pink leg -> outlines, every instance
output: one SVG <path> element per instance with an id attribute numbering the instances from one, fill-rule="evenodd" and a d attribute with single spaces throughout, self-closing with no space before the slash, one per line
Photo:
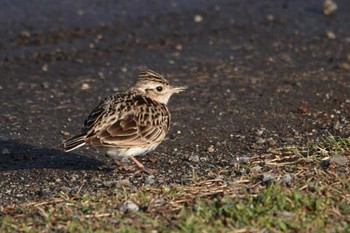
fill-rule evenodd
<path id="1" fill-rule="evenodd" d="M 141 170 L 149 174 L 153 174 L 153 173 L 157 171 L 155 170 L 144 167 L 144 165 L 140 162 L 133 156 L 130 156 L 130 157 Z"/>

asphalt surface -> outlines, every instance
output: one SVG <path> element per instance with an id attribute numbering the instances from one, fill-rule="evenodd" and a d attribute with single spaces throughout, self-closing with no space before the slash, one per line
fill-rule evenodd
<path id="1" fill-rule="evenodd" d="M 350 136 L 350 2 L 346 0 L 337 0 L 338 9 L 330 16 L 323 15 L 322 1 L 308 0 L 273 1 L 231 0 L 209 1 L 192 0 L 170 1 L 115 1 L 65 0 L 57 2 L 35 0 L 31 1 L 2 0 L 0 7 L 0 206 L 53 197 L 63 192 L 67 194 L 107 191 L 120 186 L 158 185 L 189 182 L 194 173 L 203 179 L 209 179 L 218 175 L 221 169 L 232 171 L 226 179 L 235 179 L 240 173 L 234 170 L 234 164 L 253 155 L 266 153 L 269 148 L 276 148 L 288 145 L 302 145 L 328 135 Z M 65 153 L 57 148 L 61 141 L 78 132 L 85 118 L 101 99 L 119 90 L 125 90 L 136 78 L 139 71 L 146 68 L 152 69 L 165 75 L 172 83 L 190 86 L 187 91 L 171 98 L 169 106 L 172 113 L 172 127 L 167 139 L 153 152 L 139 158 L 145 165 L 158 171 L 152 176 L 141 174 L 134 175 L 129 171 L 116 170 L 111 160 L 91 149 L 83 148 L 72 153 Z"/>

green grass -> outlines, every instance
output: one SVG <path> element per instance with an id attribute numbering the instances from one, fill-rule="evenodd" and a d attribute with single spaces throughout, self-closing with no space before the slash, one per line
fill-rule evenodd
<path id="1" fill-rule="evenodd" d="M 350 232 L 350 201 L 349 166 L 342 168 L 333 164 L 324 165 L 323 162 L 333 156 L 338 155 L 347 156 L 350 160 L 350 140 L 346 138 L 329 137 L 316 144 L 311 144 L 306 147 L 290 147 L 271 149 L 268 154 L 252 156 L 250 163 L 236 166 L 248 166 L 248 169 L 259 164 L 264 170 L 276 174 L 276 181 L 267 186 L 261 183 L 260 174 L 246 174 L 233 177 L 230 182 L 219 180 L 202 180 L 194 174 L 194 179 L 186 184 L 178 185 L 174 184 L 158 188 L 144 187 L 137 189 L 118 189 L 93 194 L 70 197 L 64 194 L 54 199 L 26 203 L 19 206 L 11 206 L 4 208 L 0 217 L 0 232 L 144 232 L 259 232 L 264 229 L 268 232 Z M 120 211 L 120 206 L 127 201 L 132 201 L 138 205 L 140 210 L 136 212 Z M 286 173 L 294 173 L 293 183 L 286 185 L 279 182 L 280 176 Z"/>

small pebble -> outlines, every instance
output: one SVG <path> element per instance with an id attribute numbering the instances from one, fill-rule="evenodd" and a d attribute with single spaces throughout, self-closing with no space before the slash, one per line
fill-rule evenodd
<path id="1" fill-rule="evenodd" d="M 214 153 L 215 149 L 214 145 L 212 145 L 208 148 L 208 152 L 212 153 L 213 151 Z"/>
<path id="2" fill-rule="evenodd" d="M 287 173 L 288 174 L 285 174 L 282 176 L 280 182 L 281 180 L 281 183 L 288 185 L 290 185 L 292 180 L 292 176 L 291 175 Z"/>
<path id="3" fill-rule="evenodd" d="M 60 188 L 62 189 L 61 190 L 62 192 L 67 194 L 71 192 L 73 190 L 71 188 L 64 186 Z"/>
<path id="4" fill-rule="evenodd" d="M 155 176 L 154 175 L 151 175 L 147 176 L 145 180 L 145 184 L 151 185 L 155 183 Z"/>
<path id="5" fill-rule="evenodd" d="M 81 16 L 85 14 L 84 10 L 82 9 L 78 9 L 77 12 L 78 15 Z"/>
<path id="6" fill-rule="evenodd" d="M 42 66 L 42 70 L 45 72 L 49 71 L 48 70 L 48 66 L 49 65 L 45 64 Z"/>
<path id="7" fill-rule="evenodd" d="M 295 215 L 295 213 L 287 211 L 281 211 L 277 213 L 278 218 L 279 217 L 286 218 L 293 218 Z"/>
<path id="8" fill-rule="evenodd" d="M 46 89 L 50 88 L 49 87 L 49 83 L 47 82 L 43 82 L 42 84 L 42 88 L 43 87 Z"/>
<path id="9" fill-rule="evenodd" d="M 86 90 L 90 89 L 90 85 L 87 83 L 83 83 L 81 86 L 81 90 Z"/>
<path id="10" fill-rule="evenodd" d="M 97 40 L 102 40 L 103 39 L 103 35 L 102 34 L 98 34 L 96 37 Z"/>
<path id="11" fill-rule="evenodd" d="M 331 163 L 329 164 L 334 164 L 342 166 L 346 166 L 348 162 L 348 158 L 346 156 L 336 155 L 332 157 L 329 162 Z"/>
<path id="12" fill-rule="evenodd" d="M 331 40 L 336 39 L 336 37 L 335 33 L 331 31 L 327 31 L 326 34 L 327 38 Z"/>
<path id="13" fill-rule="evenodd" d="M 334 125 L 333 124 L 333 128 L 336 130 L 339 130 L 340 128 L 340 121 L 338 121 L 340 120 L 336 121 Z"/>
<path id="14" fill-rule="evenodd" d="M 114 186 L 113 185 L 116 183 L 113 181 L 106 181 L 102 182 L 103 186 L 110 188 Z"/>
<path id="15" fill-rule="evenodd" d="M 189 158 L 189 160 L 195 162 L 199 162 L 200 160 L 199 156 L 197 155 L 191 155 Z"/>
<path id="16" fill-rule="evenodd" d="M 226 176 L 224 175 L 219 175 L 215 178 L 218 180 L 225 180 Z"/>
<path id="17" fill-rule="evenodd" d="M 275 177 L 275 175 L 269 172 L 264 173 L 262 175 L 262 179 L 263 183 L 268 184 L 269 184 L 274 181 Z"/>
<path id="18" fill-rule="evenodd" d="M 339 64 L 338 63 L 338 68 L 344 71 L 350 71 L 350 64 L 344 62 Z"/>
<path id="19" fill-rule="evenodd" d="M 264 133 L 265 129 L 266 128 L 260 128 L 262 129 L 258 129 L 256 132 L 256 135 L 259 136 L 260 136 Z"/>
<path id="20" fill-rule="evenodd" d="M 116 186 L 119 187 L 131 187 L 132 185 L 129 179 L 127 177 L 126 179 L 122 179 L 116 182 Z"/>
<path id="21" fill-rule="evenodd" d="M 242 157 L 237 157 L 237 161 L 240 163 L 248 163 L 250 159 L 249 157 L 245 156 L 240 156 Z"/>
<path id="22" fill-rule="evenodd" d="M 105 76 L 103 72 L 98 72 L 97 75 L 100 79 L 105 79 Z"/>
<path id="23" fill-rule="evenodd" d="M 138 205 L 137 205 L 133 202 L 129 200 L 130 201 L 125 202 L 120 208 L 120 210 L 125 212 L 128 211 L 133 211 L 137 212 L 139 209 Z"/>
<path id="24" fill-rule="evenodd" d="M 200 15 L 195 15 L 194 17 L 194 21 L 195 23 L 199 23 L 203 21 L 203 17 Z"/>
<path id="25" fill-rule="evenodd" d="M 67 131 L 63 131 L 62 129 L 61 134 L 64 136 L 70 136 L 70 133 Z"/>
<path id="26" fill-rule="evenodd" d="M 288 143 L 294 143 L 295 141 L 295 139 L 291 137 L 287 138 L 284 138 L 283 140 Z"/>
<path id="27" fill-rule="evenodd" d="M 262 171 L 262 167 L 258 165 L 253 167 L 250 169 L 251 174 L 252 173 L 260 173 Z"/>
<path id="28" fill-rule="evenodd" d="M 277 141 L 271 138 L 269 138 L 268 141 L 270 146 L 275 146 L 277 143 Z"/>
<path id="29" fill-rule="evenodd" d="M 267 21 L 269 22 L 273 22 L 274 20 L 274 16 L 270 14 L 266 16 Z"/>
<path id="30" fill-rule="evenodd" d="M 158 204 L 162 204 L 168 202 L 166 200 L 162 198 L 159 198 L 155 200 L 155 203 Z"/>
<path id="31" fill-rule="evenodd" d="M 330 15 L 336 11 L 338 7 L 337 8 L 337 4 L 334 1 L 330 0 L 326 0 L 324 1 L 322 6 L 324 15 L 328 16 L 329 15 Z"/>
<path id="32" fill-rule="evenodd" d="M 10 154 L 10 151 L 6 148 L 4 148 L 2 151 L 3 156 L 4 155 L 6 155 Z"/>
<path id="33" fill-rule="evenodd" d="M 266 140 L 260 137 L 258 137 L 256 143 L 259 144 L 263 144 L 267 141 Z"/>
<path id="34" fill-rule="evenodd" d="M 179 51 L 181 51 L 183 49 L 183 45 L 178 43 L 178 44 L 175 45 L 175 49 Z"/>
<path id="35" fill-rule="evenodd" d="M 30 32 L 25 30 L 23 31 L 22 31 L 20 35 L 22 36 L 20 37 L 29 38 L 31 36 Z"/>

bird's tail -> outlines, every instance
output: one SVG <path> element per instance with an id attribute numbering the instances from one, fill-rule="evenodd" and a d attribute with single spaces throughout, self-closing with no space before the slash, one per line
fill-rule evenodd
<path id="1" fill-rule="evenodd" d="M 76 149 L 80 147 L 85 145 L 86 144 L 85 139 L 86 141 L 86 134 L 78 134 L 80 135 L 76 135 L 68 139 L 61 144 L 61 148 L 66 152 L 68 152 Z"/>

